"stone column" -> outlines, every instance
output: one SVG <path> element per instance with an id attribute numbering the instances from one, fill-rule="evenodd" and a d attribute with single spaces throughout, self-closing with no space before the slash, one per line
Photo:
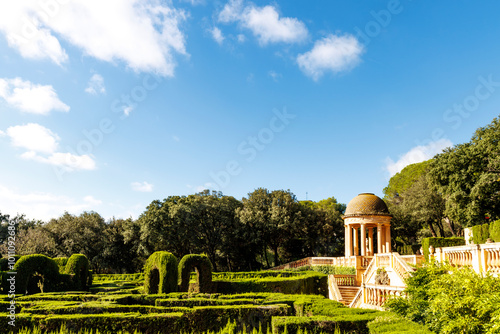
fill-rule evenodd
<path id="1" fill-rule="evenodd" d="M 371 226 L 368 230 L 368 244 L 369 242 L 368 248 L 369 246 L 368 256 L 372 256 L 374 255 L 373 242 L 373 229 Z"/>
<path id="2" fill-rule="evenodd" d="M 390 225 L 386 225 L 385 228 L 386 229 L 385 233 L 386 253 L 390 253 L 391 251 L 391 240 Z"/>
<path id="3" fill-rule="evenodd" d="M 348 257 L 349 257 L 353 255 L 352 250 L 353 252 L 352 243 L 352 227 L 349 225 L 347 225 L 347 233 L 345 237 L 345 240 L 347 251 L 348 252 L 344 255 Z"/>
<path id="4" fill-rule="evenodd" d="M 379 254 L 383 252 L 382 245 L 382 225 L 378 224 L 377 227 L 377 236 L 378 242 L 377 247 L 378 245 L 377 251 Z"/>
<path id="5" fill-rule="evenodd" d="M 357 256 L 359 255 L 359 242 L 358 231 L 359 227 L 353 227 L 354 231 L 354 254 L 352 255 Z"/>
<path id="6" fill-rule="evenodd" d="M 348 256 L 349 250 L 348 236 L 349 232 L 348 233 L 349 227 L 346 223 L 345 228 L 345 235 L 344 233 L 345 239 L 345 256 Z"/>
<path id="7" fill-rule="evenodd" d="M 363 222 L 363 224 L 361 224 L 361 230 L 360 228 L 361 238 L 361 246 L 360 244 L 361 250 L 361 256 L 365 256 L 367 255 L 366 252 L 366 226 Z"/>

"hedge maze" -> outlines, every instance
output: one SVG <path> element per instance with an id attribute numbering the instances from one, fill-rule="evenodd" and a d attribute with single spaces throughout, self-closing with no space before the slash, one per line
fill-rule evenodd
<path id="1" fill-rule="evenodd" d="M 5 322 L 0 322 L 0 333 L 54 333 L 76 334 L 83 330 L 99 330 L 99 334 L 124 333 L 146 334 L 167 333 L 251 333 L 253 329 L 260 333 L 309 333 L 352 333 L 430 333 L 422 327 L 387 312 L 346 308 L 342 304 L 327 298 L 327 276 L 318 272 L 304 271 L 273 271 L 230 273 L 212 273 L 212 266 L 205 255 L 188 255 L 179 262 L 170 252 L 156 252 L 147 260 L 143 273 L 118 275 L 93 274 L 93 283 L 88 286 L 89 278 L 88 262 L 83 255 L 74 255 L 68 259 L 51 259 L 39 254 L 20 258 L 17 265 L 27 286 L 34 277 L 43 277 L 44 293 L 16 295 L 16 325 L 14 329 Z M 10 299 L 5 295 L 0 297 L 0 317 L 7 317 Z M 60 288 L 71 286 L 67 291 Z"/>

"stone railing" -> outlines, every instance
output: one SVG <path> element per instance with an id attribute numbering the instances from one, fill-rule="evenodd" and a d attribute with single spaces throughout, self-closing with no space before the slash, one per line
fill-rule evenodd
<path id="1" fill-rule="evenodd" d="M 356 275 L 333 275 L 335 281 L 338 286 L 357 286 Z"/>
<path id="2" fill-rule="evenodd" d="M 291 262 L 278 266 L 272 268 L 269 270 L 277 270 L 292 269 L 310 265 L 312 264 L 312 258 L 310 257 Z"/>
<path id="3" fill-rule="evenodd" d="M 401 279 L 403 281 L 408 277 L 410 273 L 414 271 L 415 270 L 411 267 L 409 265 L 398 253 L 392 253 L 392 267 Z"/>
<path id="4" fill-rule="evenodd" d="M 363 268 L 364 264 L 368 265 L 372 257 L 350 256 L 352 257 L 310 257 L 295 261 L 271 268 L 271 270 L 277 270 L 292 269 L 307 266 L 318 266 L 323 265 L 336 266 L 359 267 Z"/>
<path id="5" fill-rule="evenodd" d="M 329 275 L 328 277 L 329 295 L 329 299 L 334 300 L 341 302 L 343 301 L 343 297 L 342 296 L 334 275 Z"/>
<path id="6" fill-rule="evenodd" d="M 378 309 L 382 310 L 384 304 L 386 300 L 395 296 L 402 296 L 404 289 L 404 287 L 386 286 L 370 284 L 366 284 L 363 288 L 363 302 L 364 306 L 368 305 L 369 307 Z"/>
<path id="7" fill-rule="evenodd" d="M 489 272 L 495 275 L 500 275 L 500 243 L 488 243 L 490 244 L 471 245 L 452 247 L 436 248 L 434 254 L 431 255 L 437 262 L 448 262 L 452 265 L 457 267 L 470 266 L 478 273 L 485 273 Z"/>
<path id="8" fill-rule="evenodd" d="M 362 288 L 360 288 L 356 294 L 352 301 L 349 305 L 350 308 L 354 308 L 359 307 L 363 304 L 363 297 L 364 289 Z"/>
<path id="9" fill-rule="evenodd" d="M 401 255 L 401 258 L 407 263 L 411 265 L 417 266 L 425 261 L 425 257 L 422 255 Z"/>

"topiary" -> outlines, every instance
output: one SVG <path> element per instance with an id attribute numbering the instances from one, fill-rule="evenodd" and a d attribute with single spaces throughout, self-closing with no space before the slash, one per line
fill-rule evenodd
<path id="1" fill-rule="evenodd" d="M 490 224 L 489 230 L 489 234 L 491 239 L 496 242 L 500 242 L 500 220 L 496 220 Z"/>
<path id="2" fill-rule="evenodd" d="M 189 254 L 184 256 L 181 260 L 179 264 L 178 271 L 180 279 L 180 292 L 188 292 L 189 288 L 190 273 L 195 269 L 197 274 L 197 287 L 195 292 L 211 292 L 212 286 L 212 265 L 209 259 L 206 255 L 193 254 Z"/>
<path id="3" fill-rule="evenodd" d="M 73 275 L 73 288 L 76 290 L 87 290 L 87 285 L 89 273 L 89 262 L 86 256 L 82 254 L 73 254 L 68 260 L 65 269 L 65 273 Z"/>
<path id="4" fill-rule="evenodd" d="M 62 274 L 65 274 L 66 266 L 66 265 L 68 261 L 68 257 L 56 257 L 58 258 L 53 258 L 54 262 L 55 261 L 59 268 L 59 272 Z"/>
<path id="5" fill-rule="evenodd" d="M 16 275 L 16 293 L 25 294 L 30 293 L 35 291 L 28 291 L 28 287 L 33 280 L 33 279 L 40 280 L 41 285 L 40 290 L 47 292 L 56 291 L 59 281 L 59 270 L 55 261 L 47 256 L 38 254 L 22 256 L 16 263 L 13 270 L 18 273 Z"/>
<path id="6" fill-rule="evenodd" d="M 147 294 L 168 293 L 177 291 L 178 277 L 178 261 L 176 257 L 169 252 L 164 251 L 160 251 L 152 254 L 147 260 L 144 266 L 144 289 Z"/>

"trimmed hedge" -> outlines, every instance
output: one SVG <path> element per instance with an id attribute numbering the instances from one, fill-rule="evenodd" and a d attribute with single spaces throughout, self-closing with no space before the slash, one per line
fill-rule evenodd
<path id="1" fill-rule="evenodd" d="M 178 287 L 178 260 L 172 253 L 164 251 L 159 251 L 152 254 L 147 260 L 144 266 L 144 276 L 145 280 L 144 285 L 144 289 L 147 294 L 165 293 L 176 292 Z"/>
<path id="2" fill-rule="evenodd" d="M 422 241 L 422 246 L 424 254 L 423 254 L 426 260 L 430 259 L 429 258 L 429 248 L 431 245 L 435 248 L 442 247 L 446 247 L 461 246 L 466 244 L 464 238 L 462 237 L 438 238 L 440 237 L 432 237 L 428 238 L 424 238 Z"/>
<path id="3" fill-rule="evenodd" d="M 9 271 L 8 262 L 8 258 L 0 258 L 0 271 Z M 18 261 L 21 256 L 17 255 L 14 256 L 16 262 Z"/>
<path id="4" fill-rule="evenodd" d="M 433 332 L 429 330 L 426 326 L 411 321 L 393 313 L 385 312 L 385 313 L 367 324 L 370 334 L 397 334 L 401 333 L 424 334 L 432 334 Z"/>
<path id="5" fill-rule="evenodd" d="M 75 290 L 86 290 L 89 279 L 89 262 L 86 256 L 82 254 L 73 254 L 68 260 L 65 269 L 66 274 L 74 275 L 73 278 L 73 286 Z"/>
<path id="6" fill-rule="evenodd" d="M 217 281 L 213 281 L 215 289 L 217 293 L 227 294 L 251 292 L 269 292 L 289 294 L 315 294 L 324 296 L 328 296 L 328 276 L 317 272 L 302 272 L 300 276 L 290 277 L 274 277 L 250 279 L 231 280 L 229 281 L 223 280 Z"/>
<path id="7" fill-rule="evenodd" d="M 23 256 L 15 263 L 14 269 L 17 273 L 16 278 L 16 293 L 24 294 L 27 293 L 28 285 L 32 282 L 32 278 L 36 273 L 40 274 L 42 278 L 43 290 L 45 292 L 56 291 L 60 280 L 59 268 L 54 260 L 44 255 L 36 254 Z"/>
<path id="8" fill-rule="evenodd" d="M 68 257 L 57 257 L 52 259 L 55 261 L 59 268 L 59 272 L 62 274 L 65 274 L 66 272 L 66 265 L 68 261 Z"/>
<path id="9" fill-rule="evenodd" d="M 477 225 L 472 227 L 472 231 L 473 235 L 472 241 L 476 244 L 484 244 L 489 237 L 489 224 L 485 223 L 487 224 Z"/>
<path id="10" fill-rule="evenodd" d="M 500 220 L 493 221 L 495 222 L 490 223 L 489 230 L 489 234 L 491 239 L 495 242 L 500 242 Z"/>
<path id="11" fill-rule="evenodd" d="M 181 280 L 179 290 L 182 292 L 187 292 L 189 289 L 190 274 L 195 268 L 197 276 L 195 292 L 211 292 L 212 288 L 212 265 L 208 257 L 204 254 L 200 255 L 196 254 L 190 254 L 184 256 L 181 260 L 178 267 L 178 274 Z"/>

